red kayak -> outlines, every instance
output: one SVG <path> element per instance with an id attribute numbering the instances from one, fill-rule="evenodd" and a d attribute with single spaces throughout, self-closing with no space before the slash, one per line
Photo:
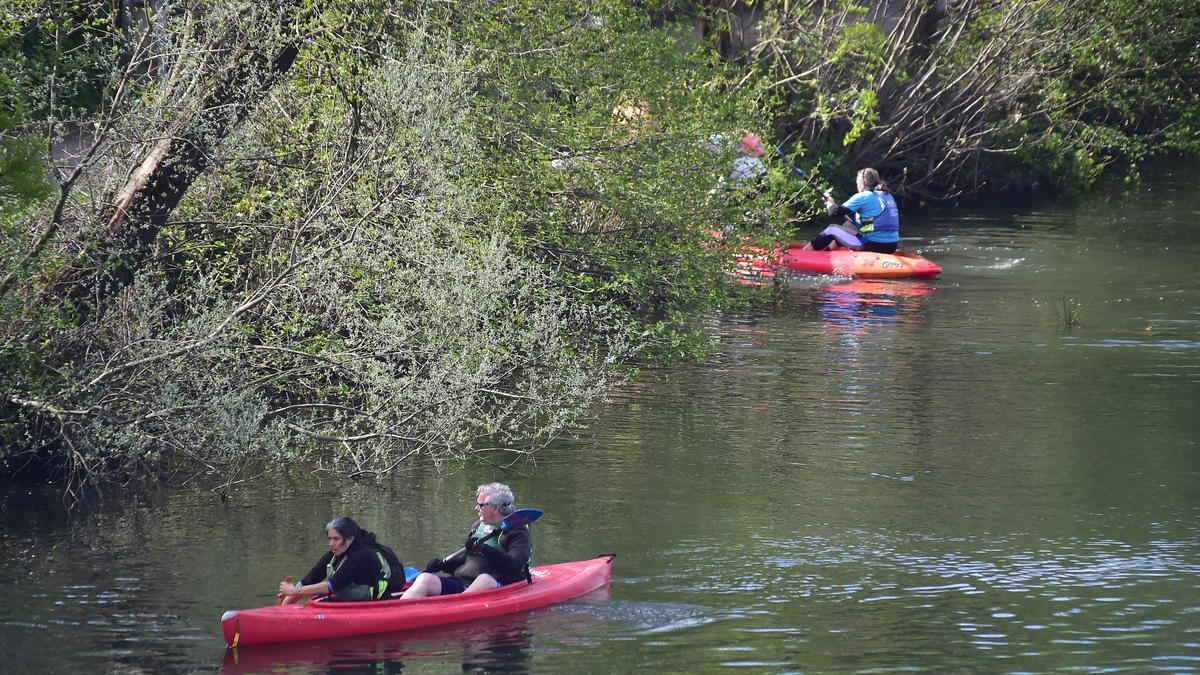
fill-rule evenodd
<path id="1" fill-rule="evenodd" d="M 444 653 L 446 644 L 461 644 L 463 661 L 491 667 L 478 669 L 495 671 L 505 656 L 520 645 L 528 645 L 535 634 L 586 631 L 589 624 L 604 621 L 601 617 L 587 611 L 559 613 L 542 609 L 441 626 L 305 642 L 280 642 L 226 650 L 221 667 L 221 673 L 329 673 L 350 672 L 357 666 L 392 661 L 420 660 Z M 597 603 L 609 600 L 609 588 L 605 586 L 572 599 L 572 603 Z"/>
<path id="2" fill-rule="evenodd" d="M 310 640 L 401 631 L 473 620 L 533 609 L 572 599 L 608 584 L 611 578 L 612 554 L 593 559 L 535 567 L 531 571 L 532 583 L 521 582 L 482 592 L 406 600 L 388 600 L 368 602 L 336 602 L 318 601 L 227 612 L 222 617 L 222 630 L 227 644 L 232 647 L 257 644 Z"/>

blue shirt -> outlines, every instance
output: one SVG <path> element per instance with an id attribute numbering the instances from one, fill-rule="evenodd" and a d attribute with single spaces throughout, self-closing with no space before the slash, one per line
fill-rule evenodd
<path id="1" fill-rule="evenodd" d="M 899 241 L 899 221 L 898 208 L 893 197 L 888 193 L 880 191 L 864 191 L 851 196 L 842 206 L 856 213 L 856 221 L 860 230 L 860 238 L 879 243 L 894 243 Z"/>

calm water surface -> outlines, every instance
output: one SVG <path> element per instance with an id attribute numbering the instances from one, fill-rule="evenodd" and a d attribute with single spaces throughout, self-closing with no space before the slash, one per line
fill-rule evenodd
<path id="1" fill-rule="evenodd" d="M 722 348 L 706 363 L 649 372 L 617 393 L 585 435 L 510 467 L 481 463 L 401 476 L 383 485 L 304 473 L 243 483 L 223 502 L 202 488 L 176 489 L 65 516 L 52 499 L 20 492 L 3 496 L 0 549 L 8 563 L 0 581 L 0 671 L 435 672 L 471 670 L 563 672 L 690 671 L 1197 671 L 1200 666 L 1200 236 L 1193 192 L 1200 170 L 1161 171 L 1133 194 L 1110 189 L 1068 206 L 1012 206 L 916 216 L 906 221 L 906 244 L 944 265 L 944 277 L 931 282 L 869 282 L 830 278 L 793 280 L 772 308 L 707 321 Z M 324 549 L 322 526 L 333 514 L 351 514 L 414 564 L 457 548 L 472 517 L 473 486 L 494 478 L 512 483 L 521 503 L 547 511 L 535 528 L 538 561 L 549 562 L 617 552 L 612 586 L 578 602 L 520 616 L 412 634 L 226 652 L 218 627 L 222 611 L 270 603 L 279 577 L 301 574 Z M 1081 325 L 1068 329 L 1061 317 L 1064 305 L 1081 307 Z"/>

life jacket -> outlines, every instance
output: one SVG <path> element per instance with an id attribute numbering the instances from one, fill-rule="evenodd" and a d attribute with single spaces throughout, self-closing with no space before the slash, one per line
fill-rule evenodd
<path id="1" fill-rule="evenodd" d="M 879 191 L 872 191 L 878 200 L 882 211 L 877 215 L 872 217 L 858 217 L 859 228 L 859 234 L 865 237 L 872 233 L 883 236 L 876 239 L 882 241 L 893 241 L 898 238 L 899 222 L 898 208 L 892 195 Z"/>
<path id="2" fill-rule="evenodd" d="M 392 549 L 382 545 L 370 547 L 380 562 L 380 578 L 372 585 L 350 584 L 334 593 L 334 599 L 341 601 L 357 601 L 381 599 L 386 598 L 391 577 L 394 569 L 403 571 L 403 566 Z M 340 560 L 334 555 L 326 565 L 326 580 L 330 579 L 347 557 L 343 556 Z"/>
<path id="3" fill-rule="evenodd" d="M 501 541 L 508 533 L 502 530 L 498 535 L 492 536 L 493 532 L 502 528 L 499 524 L 494 525 L 480 522 L 473 529 L 470 536 L 479 539 L 486 545 L 504 551 L 504 548 Z M 486 558 L 482 553 L 468 552 L 467 555 L 473 557 Z"/>
<path id="4" fill-rule="evenodd" d="M 528 530 L 529 526 L 525 525 L 507 530 L 502 530 L 498 536 L 489 536 L 496 530 L 502 529 L 500 524 L 492 525 L 480 522 L 472 531 L 471 536 L 483 540 L 485 545 L 491 546 L 502 551 L 506 551 L 503 545 L 504 541 L 508 537 L 514 532 L 520 529 Z M 482 554 L 474 553 L 468 553 L 468 555 L 484 557 Z M 530 560 L 532 561 L 533 547 L 531 542 Z"/>
<path id="5" fill-rule="evenodd" d="M 485 544 L 503 552 L 507 552 L 503 545 L 505 539 L 518 529 L 528 530 L 528 525 L 508 530 L 502 530 L 500 524 L 493 525 L 480 522 L 471 531 L 470 536 L 481 540 Z M 453 576 L 461 581 L 469 583 L 482 573 L 486 565 L 486 558 L 485 554 L 467 551 L 465 555 L 464 562 L 453 571 Z M 526 564 L 526 576 L 529 577 L 528 570 L 532 559 L 533 551 L 531 542 L 530 560 Z M 491 536 L 496 530 L 501 530 L 500 535 Z"/>

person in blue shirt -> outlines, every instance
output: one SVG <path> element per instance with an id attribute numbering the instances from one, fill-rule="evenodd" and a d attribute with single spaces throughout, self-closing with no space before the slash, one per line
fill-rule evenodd
<path id="1" fill-rule="evenodd" d="M 856 176 L 857 193 L 839 206 L 829 193 L 824 194 L 829 216 L 844 217 L 845 223 L 828 227 L 804 246 L 804 250 L 832 250 L 840 246 L 851 249 L 891 254 L 897 250 L 899 238 L 899 215 L 895 200 L 874 168 L 863 168 Z"/>

